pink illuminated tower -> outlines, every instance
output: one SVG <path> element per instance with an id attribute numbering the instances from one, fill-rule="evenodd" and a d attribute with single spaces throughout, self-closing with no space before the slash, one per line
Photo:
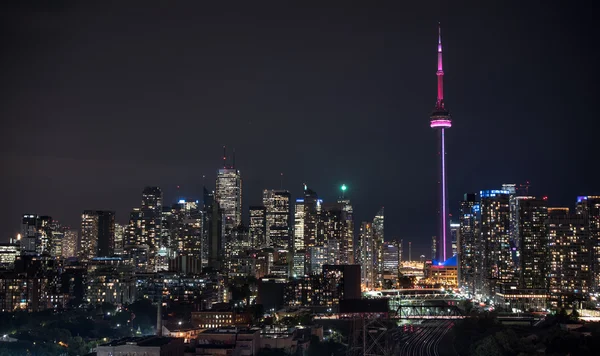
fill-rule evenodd
<path id="1" fill-rule="evenodd" d="M 438 61 L 437 78 L 437 99 L 435 107 L 430 116 L 430 127 L 437 131 L 438 139 L 438 154 L 439 158 L 438 165 L 439 170 L 438 185 L 438 227 L 436 249 L 436 261 L 443 262 L 452 257 L 450 249 L 450 243 L 449 215 L 446 180 L 445 143 L 445 133 L 446 129 L 450 128 L 452 123 L 450 114 L 445 106 L 443 92 L 443 76 L 442 55 L 441 26 L 438 26 L 438 38 L 437 57 Z"/>

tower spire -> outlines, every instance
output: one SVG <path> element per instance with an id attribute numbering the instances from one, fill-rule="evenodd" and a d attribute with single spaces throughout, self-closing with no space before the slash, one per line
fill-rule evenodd
<path id="1" fill-rule="evenodd" d="M 437 95 L 436 108 L 440 109 L 444 109 L 443 85 L 443 75 L 444 77 L 442 58 L 442 51 L 441 28 L 441 23 L 438 23 L 438 42 L 437 55 L 438 59 L 437 78 Z"/>

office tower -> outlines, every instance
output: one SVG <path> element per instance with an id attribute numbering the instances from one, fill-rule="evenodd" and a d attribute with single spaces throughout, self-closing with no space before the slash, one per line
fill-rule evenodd
<path id="1" fill-rule="evenodd" d="M 115 222 L 114 232 L 115 230 L 114 237 L 114 255 L 119 256 L 123 255 L 124 251 L 124 240 L 126 232 L 126 226 L 116 223 Z"/>
<path id="2" fill-rule="evenodd" d="M 266 239 L 266 212 L 264 206 L 249 206 L 249 234 L 252 247 L 256 249 L 263 248 L 267 246 Z"/>
<path id="3" fill-rule="evenodd" d="M 141 238 L 142 243 L 148 245 L 150 250 L 150 257 L 154 258 L 162 246 L 161 242 L 162 230 L 162 204 L 163 198 L 161 189 L 158 187 L 146 187 L 142 193 L 142 200 L 140 208 L 142 215 Z M 148 261 L 153 265 L 155 260 Z"/>
<path id="4" fill-rule="evenodd" d="M 576 213 L 583 216 L 587 219 L 588 223 L 590 246 L 590 251 L 592 258 L 591 262 L 592 280 L 591 290 L 595 293 L 600 292 L 600 196 L 579 196 L 577 198 Z"/>
<path id="5" fill-rule="evenodd" d="M 306 269 L 305 273 L 309 275 L 317 273 L 321 273 L 321 268 L 323 263 L 327 263 L 325 259 L 327 254 L 324 249 L 325 245 L 324 236 L 318 234 L 319 222 L 319 218 L 321 210 L 322 201 L 318 198 L 317 193 L 309 189 L 304 185 L 304 195 L 302 203 L 303 211 L 302 215 L 303 225 L 303 241 L 306 259 L 305 265 Z M 296 204 L 298 208 L 298 200 Z"/>
<path id="6" fill-rule="evenodd" d="M 591 256 L 589 247 L 589 222 L 586 214 L 569 214 L 569 208 L 548 208 L 549 271 L 549 289 L 552 307 L 559 307 L 572 308 L 577 301 L 588 300 L 591 289 L 592 276 L 591 269 Z"/>
<path id="7" fill-rule="evenodd" d="M 517 212 L 516 219 L 516 233 L 519 243 L 518 253 L 520 263 L 518 268 L 519 280 L 519 287 L 523 289 L 532 289 L 547 290 L 548 256 L 548 245 L 549 245 L 547 228 L 548 210 L 546 199 L 539 199 L 529 196 L 521 196 L 516 198 L 516 206 Z"/>
<path id="8" fill-rule="evenodd" d="M 452 256 L 456 256 L 458 253 L 458 243 L 460 231 L 460 224 L 451 222 L 450 224 L 451 240 L 451 244 Z"/>
<path id="9" fill-rule="evenodd" d="M 458 268 L 459 287 L 463 288 L 467 293 L 474 294 L 479 290 L 476 286 L 477 276 L 481 271 L 482 255 L 481 255 L 479 234 L 480 206 L 476 194 L 465 194 L 463 199 L 460 203 L 459 220 L 459 237 L 458 260 L 459 270 Z"/>
<path id="10" fill-rule="evenodd" d="M 304 208 L 304 198 L 298 198 L 295 203 L 294 222 L 294 251 L 296 252 L 304 250 L 304 215 L 305 217 Z"/>
<path id="11" fill-rule="evenodd" d="M 79 240 L 78 231 L 76 230 L 64 229 L 64 235 L 62 247 L 62 254 L 63 258 L 75 257 L 78 255 L 79 245 Z"/>
<path id="12" fill-rule="evenodd" d="M 446 173 L 445 130 L 451 127 L 452 122 L 450 113 L 445 107 L 443 91 L 443 79 L 444 75 L 442 63 L 442 54 L 441 27 L 438 27 L 437 66 L 437 98 L 435 106 L 430 116 L 430 127 L 436 130 L 438 138 L 438 168 L 439 172 L 438 179 L 438 199 L 439 201 L 437 214 L 438 218 L 437 242 L 436 251 L 437 255 L 435 259 L 438 261 L 445 261 L 451 257 L 450 245 L 449 220 L 449 212 L 447 196 Z"/>
<path id="13" fill-rule="evenodd" d="M 409 241 L 408 243 L 409 245 L 409 252 L 408 261 L 411 262 L 412 262 L 412 242 Z"/>
<path id="14" fill-rule="evenodd" d="M 323 266 L 322 272 L 323 274 L 323 288 L 322 290 L 324 305 L 332 307 L 338 306 L 340 301 L 346 299 L 355 300 L 361 298 L 361 286 L 360 279 L 361 271 L 359 265 L 330 265 L 328 264 Z"/>
<path id="15" fill-rule="evenodd" d="M 437 254 L 437 248 L 439 243 L 438 240 L 437 236 L 432 236 L 432 241 L 431 254 L 431 258 L 432 260 L 436 260 Z M 437 260 L 436 262 L 438 262 Z"/>
<path id="16" fill-rule="evenodd" d="M 21 229 L 20 250 L 22 255 L 35 255 L 50 254 L 51 248 L 52 218 L 48 216 L 40 216 L 33 214 L 24 214 L 22 220 Z"/>
<path id="17" fill-rule="evenodd" d="M 384 237 L 384 207 L 382 207 L 376 215 L 373 220 L 373 253 L 375 260 L 374 267 L 375 265 L 375 283 L 376 287 L 381 288 L 383 285 L 383 274 L 384 270 L 383 261 L 383 245 L 385 240 Z"/>
<path id="18" fill-rule="evenodd" d="M 482 255 L 482 268 L 481 272 L 478 276 L 477 284 L 481 286 L 483 295 L 493 296 L 497 282 L 502 282 L 511 280 L 514 276 L 514 270 L 509 269 L 512 264 L 509 245 L 509 234 L 510 218 L 509 201 L 510 195 L 508 191 L 500 190 L 485 190 L 480 192 L 480 209 L 481 247 L 479 251 Z"/>
<path id="19" fill-rule="evenodd" d="M 172 206 L 170 215 L 165 216 L 167 225 L 171 231 L 170 242 L 171 242 L 170 249 L 175 251 L 169 255 L 171 261 L 167 262 L 176 270 L 180 272 L 191 273 L 200 273 L 202 265 L 202 240 L 205 220 L 203 214 L 205 213 L 199 208 L 198 201 L 187 201 L 181 198 L 177 203 Z M 185 265 L 185 271 L 180 268 Z M 159 261 L 161 258 L 162 252 L 159 256 Z"/>
<path id="20" fill-rule="evenodd" d="M 205 229 L 204 233 L 207 241 L 206 246 L 206 254 L 208 258 L 208 266 L 219 270 L 223 257 L 223 252 L 224 248 L 223 241 L 223 225 L 222 221 L 223 215 L 218 203 L 215 199 L 215 193 L 203 188 L 203 197 L 205 222 Z"/>
<path id="21" fill-rule="evenodd" d="M 399 245 L 398 241 L 389 241 L 384 243 L 383 247 L 383 251 L 384 281 L 384 289 L 388 289 L 393 288 L 397 285 L 398 281 L 400 258 L 401 251 Z"/>
<path id="22" fill-rule="evenodd" d="M 277 249 L 291 249 L 292 240 L 291 235 L 292 231 L 291 222 L 291 197 L 289 192 L 285 190 L 263 190 L 263 204 L 266 214 L 266 242 L 267 246 Z"/>
<path id="23" fill-rule="evenodd" d="M 361 269 L 361 276 L 363 288 L 367 290 L 373 290 L 375 287 L 375 263 L 373 235 L 373 228 L 372 223 L 366 222 L 362 222 L 361 224 L 359 233 L 361 261 L 362 264 Z"/>
<path id="24" fill-rule="evenodd" d="M 303 205 L 304 209 L 303 218 L 304 222 L 303 226 L 304 240 L 304 247 L 306 248 L 318 245 L 322 246 L 325 241 L 317 241 L 318 218 L 321 208 L 321 202 L 318 198 L 317 193 L 309 189 L 305 185 L 304 190 L 304 194 Z"/>
<path id="25" fill-rule="evenodd" d="M 231 230 L 241 224 L 242 220 L 242 179 L 239 170 L 235 169 L 234 164 L 230 165 L 227 165 L 226 160 L 226 156 L 224 156 L 224 167 L 218 170 L 216 181 L 216 188 L 214 197 L 215 201 L 219 204 L 219 208 L 222 210 L 224 234 L 227 237 Z"/>
<path id="26" fill-rule="evenodd" d="M 341 187 L 341 195 L 337 202 L 341 207 L 341 221 L 340 248 L 340 252 L 342 255 L 340 258 L 342 264 L 356 264 L 356 258 L 354 242 L 354 231 L 353 208 L 349 199 L 345 195 L 348 187 L 344 184 Z"/>
<path id="27" fill-rule="evenodd" d="M 352 207 L 349 200 L 341 199 L 335 203 L 327 203 L 323 204 L 319 218 L 318 239 L 324 241 L 323 246 L 327 247 L 330 257 L 327 264 L 354 264 L 354 258 L 353 226 L 352 213 Z"/>
<path id="28" fill-rule="evenodd" d="M 114 212 L 110 211 L 101 211 L 85 210 L 82 215 L 81 230 L 81 248 L 79 252 L 79 257 L 81 260 L 88 261 L 95 257 L 105 257 L 112 256 L 114 251 Z"/>

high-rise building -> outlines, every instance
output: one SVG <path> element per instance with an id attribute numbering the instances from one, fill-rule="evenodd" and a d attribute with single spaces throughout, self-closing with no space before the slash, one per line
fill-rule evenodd
<path id="1" fill-rule="evenodd" d="M 46 254 L 50 255 L 52 250 L 52 233 L 53 229 L 52 218 L 49 216 L 39 216 L 35 214 L 24 214 L 22 219 L 21 230 L 20 250 L 22 255 L 39 255 Z"/>
<path id="2" fill-rule="evenodd" d="M 81 248 L 79 252 L 79 257 L 81 260 L 88 261 L 95 257 L 108 257 L 114 255 L 114 212 L 110 211 L 101 211 L 85 210 L 82 215 L 81 230 Z"/>
<path id="3" fill-rule="evenodd" d="M 479 234 L 480 206 L 477 200 L 476 194 L 465 194 L 464 199 L 460 202 L 459 223 L 459 230 L 458 265 L 458 269 L 459 287 L 463 288 L 468 293 L 474 294 L 480 289 L 476 287 L 477 276 L 481 271 L 482 255 L 481 255 Z"/>
<path id="4" fill-rule="evenodd" d="M 453 256 L 457 255 L 458 251 L 458 243 L 460 231 L 460 224 L 451 222 L 450 224 L 451 242 L 451 246 L 452 256 Z"/>
<path id="5" fill-rule="evenodd" d="M 266 241 L 266 229 L 267 231 L 266 222 L 266 212 L 264 206 L 249 206 L 249 235 L 252 247 L 256 249 L 263 248 L 267 246 Z"/>
<path id="6" fill-rule="evenodd" d="M 267 246 L 277 249 L 284 249 L 288 250 L 292 248 L 293 241 L 291 237 L 292 236 L 291 215 L 291 196 L 289 192 L 285 190 L 263 190 L 263 203 L 266 213 L 266 242 Z"/>
<path id="7" fill-rule="evenodd" d="M 516 272 L 519 274 L 519 287 L 522 289 L 530 289 L 547 290 L 548 286 L 547 282 L 549 246 L 548 233 L 547 229 L 548 209 L 546 199 L 539 199 L 529 196 L 517 197 L 516 206 L 517 211 L 516 220 L 516 235 L 519 241 L 518 253 L 519 267 Z M 509 244 L 509 249 L 512 249 Z"/>
<path id="8" fill-rule="evenodd" d="M 341 255 L 340 260 L 342 264 L 356 264 L 356 256 L 354 242 L 354 231 L 353 208 L 349 199 L 345 195 L 347 187 L 344 183 L 341 187 L 341 195 L 337 203 L 341 208 L 341 215 L 340 251 Z"/>
<path id="9" fill-rule="evenodd" d="M 309 275 L 321 273 L 322 264 L 327 263 L 325 247 L 325 236 L 319 233 L 319 221 L 322 205 L 322 201 L 318 198 L 317 193 L 308 188 L 304 184 L 304 196 L 301 202 L 303 209 L 302 217 L 303 223 L 303 241 L 306 259 L 305 265 L 306 269 L 305 273 Z M 296 205 L 298 208 L 298 199 Z"/>
<path id="10" fill-rule="evenodd" d="M 215 199 L 215 193 L 204 188 L 203 191 L 204 215 L 205 219 L 205 229 L 204 234 L 207 242 L 205 245 L 206 247 L 205 252 L 208 259 L 208 265 L 213 268 L 219 269 L 222 263 L 223 259 L 224 244 L 223 243 L 223 226 L 222 221 L 223 215 L 218 203 Z"/>
<path id="11" fill-rule="evenodd" d="M 512 264 L 509 241 L 510 212 L 509 207 L 510 192 L 502 190 L 485 190 L 480 192 L 480 211 L 481 247 L 479 253 L 482 254 L 481 272 L 478 276 L 479 281 L 477 283 L 481 288 L 484 295 L 491 296 L 494 294 L 495 288 L 498 282 L 506 282 L 511 280 L 514 276 L 514 270 L 510 268 Z"/>
<path id="12" fill-rule="evenodd" d="M 162 220 L 162 213 L 163 197 L 161 189 L 158 187 L 146 187 L 142 193 L 142 201 L 140 209 L 142 216 L 141 237 L 141 241 L 149 246 L 153 254 L 155 255 L 162 246 L 161 238 Z"/>
<path id="13" fill-rule="evenodd" d="M 591 256 L 589 248 L 589 222 L 585 214 L 569 214 L 569 208 L 548 208 L 549 270 L 549 290 L 552 306 L 569 308 L 574 307 L 575 302 L 589 299 L 589 294 L 591 290 L 592 275 L 591 270 Z"/>
<path id="14" fill-rule="evenodd" d="M 375 277 L 376 273 L 375 268 L 375 259 L 373 235 L 373 225 L 369 222 L 362 222 L 360 228 L 359 234 L 361 262 L 362 263 L 361 274 L 362 285 L 365 290 L 373 290 L 375 287 Z"/>
<path id="15" fill-rule="evenodd" d="M 224 228 L 223 232 L 226 237 L 235 227 L 240 225 L 242 221 L 242 179 L 239 171 L 232 166 L 228 166 L 218 170 L 216 181 L 216 187 L 214 199 L 219 204 L 219 208 L 222 210 L 223 228 Z"/>
<path id="16" fill-rule="evenodd" d="M 443 80 L 444 74 L 442 62 L 442 54 L 441 27 L 438 27 L 437 66 L 437 98 L 435 106 L 430 116 L 430 127 L 436 130 L 438 137 L 438 168 L 439 172 L 438 179 L 438 199 L 439 201 L 437 214 L 438 218 L 437 242 L 436 251 L 437 254 L 436 261 L 445 261 L 451 257 L 449 223 L 449 212 L 447 195 L 446 176 L 445 130 L 452 126 L 451 116 L 449 110 L 445 108 L 443 89 Z"/>
<path id="17" fill-rule="evenodd" d="M 116 223 L 114 228 L 115 232 L 114 243 L 114 255 L 119 256 L 123 255 L 124 251 L 124 240 L 126 232 L 126 226 Z"/>
<path id="18" fill-rule="evenodd" d="M 588 223 L 590 247 L 590 252 L 592 257 L 591 261 L 592 281 L 591 288 L 594 293 L 600 293 L 600 196 L 579 196 L 577 199 L 576 213 L 583 216 L 587 219 Z"/>
<path id="19" fill-rule="evenodd" d="M 65 229 L 62 247 L 62 254 L 63 258 L 77 257 L 79 248 L 79 236 L 77 230 Z"/>
<path id="20" fill-rule="evenodd" d="M 383 274 L 384 270 L 383 257 L 383 247 L 385 239 L 384 234 L 384 208 L 383 206 L 375 216 L 373 220 L 373 253 L 375 260 L 374 266 L 375 268 L 375 283 L 376 287 L 381 288 L 383 287 Z"/>
<path id="21" fill-rule="evenodd" d="M 304 243 L 304 219 L 305 215 L 304 208 L 304 198 L 298 198 L 295 203 L 294 224 L 294 252 L 304 251 L 305 246 Z"/>
<path id="22" fill-rule="evenodd" d="M 383 251 L 384 281 L 384 289 L 393 288 L 396 286 L 398 282 L 399 273 L 400 255 L 401 251 L 398 241 L 393 240 L 384 243 L 383 247 Z"/>

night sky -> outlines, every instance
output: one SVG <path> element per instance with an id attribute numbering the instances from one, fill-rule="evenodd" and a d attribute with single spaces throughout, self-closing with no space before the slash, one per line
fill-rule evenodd
<path id="1" fill-rule="evenodd" d="M 1 4 L 1 123 L 0 242 L 18 233 L 22 213 L 48 215 L 77 228 L 83 209 L 115 209 L 118 221 L 126 224 L 130 209 L 140 205 L 143 186 L 160 185 L 168 205 L 181 197 L 200 199 L 203 184 L 213 189 L 217 169 L 221 167 L 222 145 L 236 149 L 236 164 L 243 176 L 244 206 L 260 203 L 263 188 L 280 188 L 280 172 L 284 173 L 283 186 L 297 198 L 304 182 L 328 202 L 337 198 L 340 183 L 349 185 L 348 193 L 355 208 L 356 221 L 371 219 L 382 205 L 386 210 L 386 237 L 413 241 L 413 255 L 430 252 L 431 236 L 435 234 L 436 176 L 436 134 L 429 127 L 429 115 L 435 103 L 437 22 L 441 20 L 444 46 L 445 101 L 453 116 L 453 127 L 446 133 L 448 179 L 451 211 L 456 211 L 462 194 L 530 180 L 532 195 L 547 195 L 552 205 L 573 205 L 577 195 L 600 194 L 597 130 L 598 29 L 592 5 L 569 8 L 530 1 L 461 3 L 456 1 L 376 2 L 340 7 L 311 7 L 305 2 L 229 2 L 220 6 L 206 2 L 125 2 L 42 2 Z"/>

